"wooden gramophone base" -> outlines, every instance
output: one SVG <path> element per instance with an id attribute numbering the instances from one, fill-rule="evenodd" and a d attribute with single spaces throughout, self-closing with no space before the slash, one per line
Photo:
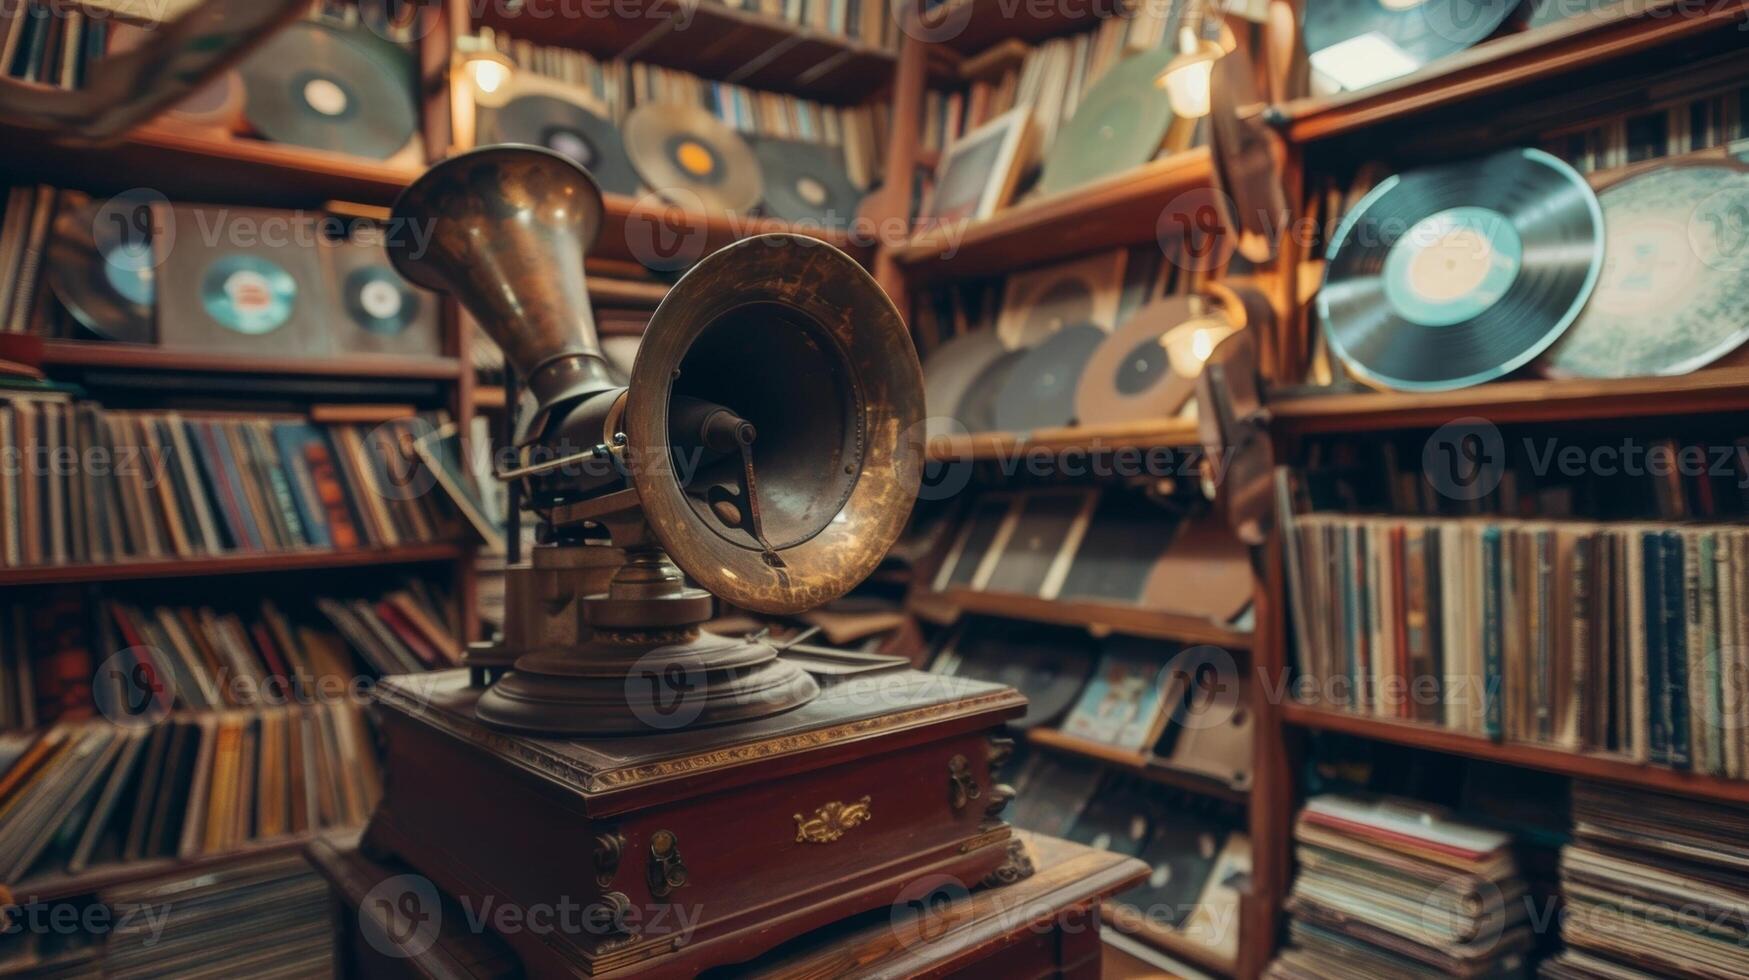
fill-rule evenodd
<path id="1" fill-rule="evenodd" d="M 1013 793 L 994 779 L 1011 745 L 997 734 L 1002 722 L 1023 712 L 1025 699 L 1009 688 L 907 670 L 830 684 L 814 701 L 784 714 L 739 724 L 618 739 L 567 740 L 510 735 L 479 723 L 464 672 L 388 678 L 379 690 L 379 723 L 388 746 L 384 797 L 365 837 L 369 849 L 395 855 L 465 907 L 509 909 L 518 927 L 494 930 L 518 953 L 529 976 L 690 976 L 707 967 L 738 963 L 814 928 L 927 891 L 1017 880 L 1030 871 L 1000 814 Z"/>

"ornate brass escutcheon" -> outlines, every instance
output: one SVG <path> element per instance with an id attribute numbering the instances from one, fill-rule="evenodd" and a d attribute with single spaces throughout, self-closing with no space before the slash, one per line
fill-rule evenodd
<path id="1" fill-rule="evenodd" d="M 813 817 L 807 818 L 799 813 L 793 815 L 797 828 L 795 842 L 800 843 L 830 843 L 842 838 L 847 831 L 872 819 L 871 798 L 866 795 L 849 805 L 835 800 L 817 809 Z"/>
<path id="2" fill-rule="evenodd" d="M 647 878 L 651 896 L 660 900 L 688 883 L 688 873 L 681 856 L 676 835 L 669 830 L 659 830 L 651 835 L 650 852 L 647 868 Z"/>
<path id="3" fill-rule="evenodd" d="M 955 812 L 964 809 L 970 801 L 979 799 L 982 791 L 971 770 L 969 761 L 964 755 L 956 754 L 949 761 L 950 782 L 949 787 L 950 803 Z"/>
<path id="4" fill-rule="evenodd" d="M 604 832 L 596 836 L 592 854 L 597 884 L 603 888 L 610 887 L 618 871 L 625 845 L 624 838 L 617 832 Z"/>

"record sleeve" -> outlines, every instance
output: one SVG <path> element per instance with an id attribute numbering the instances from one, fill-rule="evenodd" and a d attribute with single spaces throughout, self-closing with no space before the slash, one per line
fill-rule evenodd
<path id="1" fill-rule="evenodd" d="M 1013 522 L 993 569 L 982 587 L 993 592 L 1053 598 L 1084 533 L 1096 494 L 1088 490 L 1043 490 L 1024 493 L 1019 500 Z"/>
<path id="2" fill-rule="evenodd" d="M 1115 326 L 1123 289 L 1124 251 L 1114 250 L 1071 261 L 1011 274 L 1006 280 L 996 329 L 1001 341 L 1011 349 L 1030 349 L 1065 326 L 1088 323 L 1108 332 Z"/>
<path id="3" fill-rule="evenodd" d="M 341 353 L 370 353 L 436 357 L 443 353 L 436 296 L 412 287 L 391 265 L 377 229 L 367 227 L 348 239 L 324 243 L 321 249 L 324 275 L 323 292 L 331 307 L 326 317 L 334 351 Z"/>
<path id="4" fill-rule="evenodd" d="M 333 348 L 323 323 L 325 291 L 316 249 L 288 234 L 271 246 L 259 231 L 271 222 L 285 222 L 287 213 L 260 209 L 203 207 L 171 205 L 171 227 L 210 230 L 212 234 L 182 234 L 159 268 L 159 344 L 165 348 L 258 355 L 324 356 Z"/>

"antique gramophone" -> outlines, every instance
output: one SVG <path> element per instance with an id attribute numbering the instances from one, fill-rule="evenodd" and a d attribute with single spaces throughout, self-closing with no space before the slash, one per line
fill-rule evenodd
<path id="1" fill-rule="evenodd" d="M 500 475 L 521 485 L 525 507 L 547 523 L 546 540 L 509 584 L 506 632 L 515 666 L 482 692 L 463 671 L 387 679 L 379 689 L 379 717 L 387 745 L 385 792 L 365 841 L 404 860 L 451 894 L 529 908 L 578 904 L 584 911 L 574 928 L 505 933 L 531 975 L 680 974 L 744 960 L 804 931 L 886 903 L 933 875 L 966 885 L 1013 880 L 1030 870 L 1000 813 L 1012 794 L 995 776 L 1010 747 L 996 732 L 1025 702 L 1011 689 L 901 669 L 816 679 L 759 637 L 724 638 L 700 630 L 717 596 L 753 611 L 794 613 L 841 595 L 872 570 L 901 531 L 920 481 L 922 392 L 918 360 L 897 311 L 872 279 L 841 251 L 798 235 L 758 235 L 708 256 L 674 286 L 651 319 L 628 385 L 615 378 L 598 349 L 582 268 L 603 216 L 602 196 L 585 170 L 545 149 L 499 146 L 463 153 L 431 168 L 395 205 L 396 220 L 430 224 L 426 250 L 390 247 L 395 265 L 414 283 L 452 293 L 497 341 L 533 396 L 534 409 L 517 419 L 517 466 Z"/>

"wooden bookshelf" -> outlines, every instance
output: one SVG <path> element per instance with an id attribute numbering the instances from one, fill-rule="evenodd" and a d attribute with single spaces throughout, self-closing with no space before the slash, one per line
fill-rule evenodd
<path id="1" fill-rule="evenodd" d="M 1439 60 L 1414 73 L 1358 91 L 1294 100 L 1273 109 L 1287 138 L 1299 143 L 1322 140 L 1464 102 L 1469 99 L 1514 91 L 1581 69 L 1607 67 L 1609 62 L 1658 49 L 1704 34 L 1739 29 L 1749 8 L 1745 0 L 1724 0 L 1699 6 L 1678 0 L 1623 0 L 1580 14 L 1538 28 L 1497 38 Z"/>
<path id="2" fill-rule="evenodd" d="M 1023 433 L 978 433 L 934 438 L 928 446 L 929 459 L 942 462 L 1020 459 L 1030 453 L 1074 451 L 1090 453 L 1161 448 L 1195 448 L 1201 446 L 1195 420 L 1167 419 L 1113 426 L 1052 428 Z"/>
<path id="3" fill-rule="evenodd" d="M 945 279 L 960 279 L 995 274 L 1086 253 L 1158 240 L 1160 221 L 1178 194 L 1212 186 L 1212 164 L 1208 147 L 1197 147 L 1061 194 L 1023 200 L 986 219 L 957 228 L 935 228 L 893 251 L 912 288 Z"/>
<path id="4" fill-rule="evenodd" d="M 261 206 L 312 206 L 332 199 L 387 206 L 424 168 L 416 163 L 395 163 L 239 137 L 227 138 L 162 122 L 141 127 L 113 143 L 91 146 L 58 139 L 37 131 L 0 124 L 0 136 L 10 147 L 6 165 L 11 177 L 110 193 L 146 186 L 176 201 L 208 202 L 231 201 Z"/>
<path id="5" fill-rule="evenodd" d="M 460 543 L 448 542 L 397 547 L 348 550 L 306 550 L 228 555 L 181 559 L 130 559 L 107 562 L 0 568 L 0 587 L 156 579 L 210 577 L 294 571 L 327 570 L 373 566 L 460 561 L 466 547 Z"/>
<path id="6" fill-rule="evenodd" d="M 1151 782 L 1240 805 L 1249 804 L 1249 793 L 1211 777 L 1177 768 L 1144 753 L 1130 751 L 1072 735 L 1050 728 L 1033 728 L 1026 731 L 1026 739 L 1032 745 L 1084 759 L 1092 759 L 1110 767 L 1130 773 Z"/>
<path id="7" fill-rule="evenodd" d="M 853 243 L 851 234 L 845 230 L 793 225 L 775 219 L 688 211 L 661 203 L 653 194 L 638 199 L 609 193 L 606 197 L 605 224 L 590 256 L 622 261 L 685 265 L 739 239 L 761 234 L 791 232 L 814 238 L 863 258 L 868 248 Z M 647 302 L 648 289 L 639 291 L 640 302 Z"/>
<path id="8" fill-rule="evenodd" d="M 1334 732 L 1419 749 L 1533 769 L 1573 778 L 1603 781 L 1646 790 L 1734 803 L 1749 803 L 1749 780 L 1736 780 L 1643 764 L 1614 755 L 1573 752 L 1545 746 L 1492 740 L 1420 722 L 1375 717 L 1293 703 L 1282 705 L 1282 714 L 1287 723 L 1307 729 Z"/>
<path id="9" fill-rule="evenodd" d="M 99 341 L 47 340 L 42 342 L 42 364 L 46 367 L 72 367 L 262 375 L 294 375 L 449 381 L 458 379 L 463 369 L 458 358 L 358 354 L 332 358 L 277 357 L 169 349 L 146 345 Z"/>
<path id="10" fill-rule="evenodd" d="M 1144 919 L 1138 922 L 1133 916 L 1126 916 L 1124 910 L 1109 902 L 1102 908 L 1102 919 L 1107 927 L 1148 945 L 1192 968 L 1216 977 L 1234 977 L 1238 975 L 1238 963 L 1221 957 L 1216 953 L 1161 924 Z M 1250 896 L 1241 896 L 1241 912 L 1250 901 Z M 1145 976 L 1157 980 L 1165 975 L 1151 971 Z M 1245 921 L 1242 913 L 1236 923 Z"/>
<path id="11" fill-rule="evenodd" d="M 1048 600 L 1033 596 L 981 591 L 955 586 L 942 593 L 941 602 L 966 614 L 985 615 L 1053 625 L 1082 627 L 1097 635 L 1122 634 L 1192 645 L 1207 644 L 1237 651 L 1249 649 L 1253 636 L 1217 623 L 1139 606 L 1071 600 Z"/>
<path id="12" fill-rule="evenodd" d="M 1497 424 L 1512 423 L 1631 418 L 1749 410 L 1749 366 L 1707 369 L 1683 376 L 1616 379 L 1521 380 L 1490 383 L 1450 392 L 1420 393 L 1366 391 L 1271 400 L 1269 407 L 1277 432 L 1292 434 L 1371 431 L 1437 426 L 1459 418 L 1478 417 Z"/>
<path id="13" fill-rule="evenodd" d="M 624 58 L 687 71 L 706 78 L 838 104 L 861 102 L 889 85 L 897 54 L 860 39 L 803 26 L 783 18 L 730 6 L 717 0 L 624 0 L 578 16 L 576 4 L 557 0 L 525 0 L 520 4 L 487 4 L 479 23 L 522 40 L 583 50 L 599 58 Z M 557 15 L 572 10 L 570 18 Z"/>
<path id="14" fill-rule="evenodd" d="M 299 853 L 318 834 L 305 833 L 261 841 L 254 841 L 224 852 L 187 858 L 165 857 L 102 864 L 74 874 L 60 873 L 26 880 L 10 887 L 13 898 L 21 904 L 36 901 L 47 902 L 92 895 L 107 889 L 149 881 L 156 878 L 196 874 L 209 870 L 216 870 L 239 859 Z"/>

